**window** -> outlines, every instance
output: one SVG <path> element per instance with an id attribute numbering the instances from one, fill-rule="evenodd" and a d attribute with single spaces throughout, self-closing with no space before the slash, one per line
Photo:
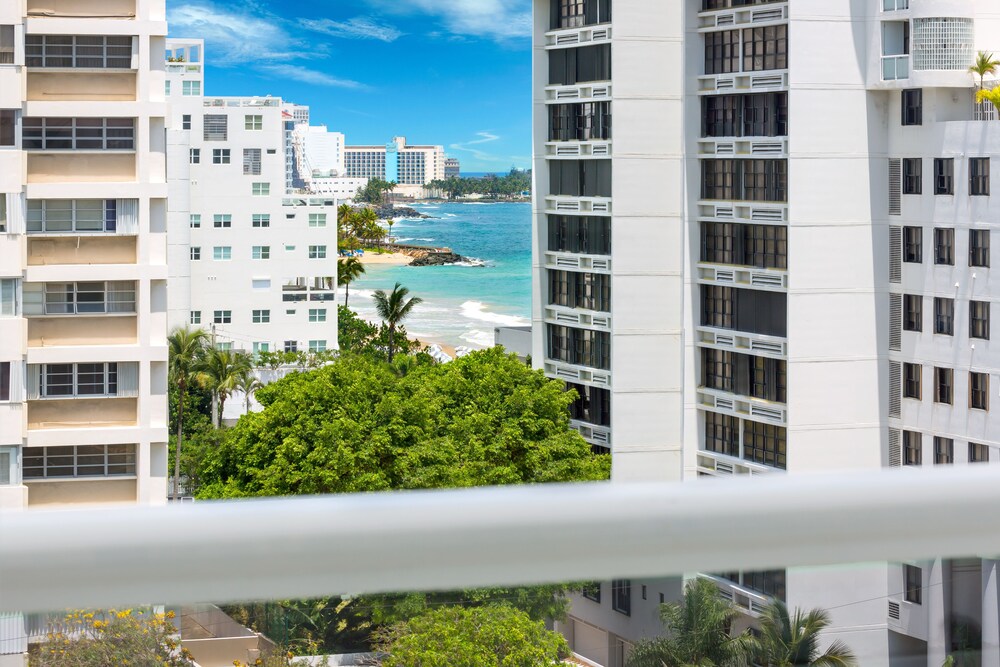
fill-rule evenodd
<path id="1" fill-rule="evenodd" d="M 0 192 L 0 233 L 7 233 L 7 198 L 4 193 Z"/>
<path id="2" fill-rule="evenodd" d="M 549 280 L 549 303 L 566 307 L 610 312 L 610 275 L 551 270 L 547 273 Z"/>
<path id="3" fill-rule="evenodd" d="M 787 92 L 732 95 L 715 95 L 702 97 L 702 137 L 739 137 L 762 136 L 767 137 L 786 136 L 788 132 L 788 123 Z"/>
<path id="4" fill-rule="evenodd" d="M 740 36 L 737 30 L 720 31 L 705 33 L 705 74 L 716 74 L 735 73 L 740 71 Z"/>
<path id="5" fill-rule="evenodd" d="M 261 175 L 261 149 L 255 149 L 243 149 L 243 171 L 244 175 Z"/>
<path id="6" fill-rule="evenodd" d="M 981 301 L 970 301 L 970 338 L 974 338 L 990 340 L 990 303 Z"/>
<path id="7" fill-rule="evenodd" d="M 783 69 L 788 67 L 787 56 L 788 50 L 787 25 L 779 25 L 760 28 L 747 28 L 742 30 L 743 62 L 743 72 Z"/>
<path id="8" fill-rule="evenodd" d="M 200 325 L 202 320 L 201 311 L 191 311 L 189 321 L 191 325 Z"/>
<path id="9" fill-rule="evenodd" d="M 298 345 L 297 341 L 291 340 L 285 340 L 283 346 L 284 352 L 297 352 Z"/>
<path id="10" fill-rule="evenodd" d="M 600 582 L 587 582 L 581 586 L 581 592 L 582 596 L 597 603 L 601 603 L 601 587 Z"/>
<path id="11" fill-rule="evenodd" d="M 203 119 L 203 137 L 205 141 L 224 141 L 228 139 L 228 117 L 223 114 L 206 114 Z"/>
<path id="12" fill-rule="evenodd" d="M 594 425 L 611 427 L 610 410 L 610 392 L 606 389 L 571 383 L 567 383 L 566 388 L 576 390 L 578 397 L 570 406 L 570 419 L 581 421 Z"/>
<path id="13" fill-rule="evenodd" d="M 327 247 L 324 245 L 310 245 L 308 249 L 308 255 L 309 259 L 326 259 L 327 255 Z"/>
<path id="14" fill-rule="evenodd" d="M 553 360 L 575 365 L 587 366 L 604 370 L 608 370 L 610 365 L 610 336 L 607 332 L 579 329 L 555 325 L 546 325 L 548 357 Z"/>
<path id="15" fill-rule="evenodd" d="M 136 283 L 131 281 L 111 281 L 107 282 L 46 283 L 44 293 L 44 311 L 47 315 L 62 314 L 136 313 Z"/>
<path id="16" fill-rule="evenodd" d="M 903 363 L 904 375 L 904 398 L 910 398 L 920 400 L 922 392 L 921 391 L 922 365 L 917 364 Z"/>
<path id="17" fill-rule="evenodd" d="M 557 160 L 550 162 L 550 192 L 554 195 L 597 197 L 611 197 L 612 173 L 611 160 Z"/>
<path id="18" fill-rule="evenodd" d="M 14 25 L 0 25 L 0 65 L 10 65 L 14 64 Z"/>
<path id="19" fill-rule="evenodd" d="M 909 263 L 922 263 L 922 239 L 923 231 L 922 227 L 908 226 L 903 226 L 903 244 L 904 248 L 903 261 Z"/>
<path id="20" fill-rule="evenodd" d="M 46 364 L 41 367 L 40 378 L 40 395 L 44 398 L 82 397 L 104 397 L 117 395 L 118 387 L 118 363 L 82 363 L 80 364 Z"/>
<path id="21" fill-rule="evenodd" d="M 266 260 L 270 259 L 270 246 L 252 246 L 252 259 L 257 260 Z"/>
<path id="22" fill-rule="evenodd" d="M 28 479 L 95 477 L 130 476 L 136 475 L 136 446 L 132 444 L 116 444 L 112 445 L 89 445 L 38 447 L 25 447 L 23 455 L 23 478 Z"/>
<path id="23" fill-rule="evenodd" d="M 327 322 L 327 309 L 309 309 L 309 313 L 308 315 L 310 323 Z"/>
<path id="24" fill-rule="evenodd" d="M 0 147 L 14 147 L 16 144 L 16 129 L 18 110 L 1 109 L 0 112 Z"/>
<path id="25" fill-rule="evenodd" d="M 981 267 L 988 268 L 990 265 L 990 233 L 988 229 L 970 229 L 969 246 L 969 267 Z"/>
<path id="26" fill-rule="evenodd" d="M 217 246 L 213 248 L 213 260 L 218 261 L 227 261 L 231 260 L 231 246 Z"/>
<path id="27" fill-rule="evenodd" d="M 706 159 L 701 161 L 702 167 L 702 198 L 716 200 L 759 201 L 783 202 L 787 200 L 787 161 L 783 159 Z"/>
<path id="28" fill-rule="evenodd" d="M 256 324 L 266 323 L 270 323 L 270 310 L 252 310 L 252 322 Z"/>
<path id="29" fill-rule="evenodd" d="M 904 330 L 918 332 L 922 331 L 922 309 L 923 297 L 920 295 L 903 295 L 904 318 L 903 327 Z"/>
<path id="30" fill-rule="evenodd" d="M 201 228 L 201 214 L 190 214 L 189 219 L 189 224 L 190 228 Z"/>
<path id="31" fill-rule="evenodd" d="M 310 353 L 320 353 L 326 351 L 327 344 L 327 340 L 310 340 L 308 344 Z"/>
<path id="32" fill-rule="evenodd" d="M 19 315 L 18 298 L 18 279 L 0 279 L 0 317 L 13 317 Z"/>
<path id="33" fill-rule="evenodd" d="M 245 130 L 252 131 L 258 131 L 262 130 L 263 120 L 263 115 L 245 115 Z"/>
<path id="34" fill-rule="evenodd" d="M 231 149 L 213 149 L 212 154 L 213 164 L 231 164 Z"/>
<path id="35" fill-rule="evenodd" d="M 970 190 L 970 196 L 989 196 L 990 192 L 990 158 L 969 158 Z"/>
<path id="36" fill-rule="evenodd" d="M 256 182 L 252 184 L 252 196 L 269 196 L 270 192 L 270 183 L 262 183 Z"/>
<path id="37" fill-rule="evenodd" d="M 904 464 L 910 466 L 917 466 L 922 465 L 922 433 L 911 431 L 903 431 L 904 459 Z"/>
<path id="38" fill-rule="evenodd" d="M 252 214 L 252 228 L 266 228 L 270 227 L 270 214 Z"/>
<path id="39" fill-rule="evenodd" d="M 922 604 L 922 572 L 921 568 L 908 564 L 903 566 L 904 574 L 904 601 L 917 604 Z"/>
<path id="40" fill-rule="evenodd" d="M 786 432 L 784 427 L 745 420 L 743 429 L 744 459 L 761 464 L 781 469 L 786 469 Z"/>
<path id="41" fill-rule="evenodd" d="M 201 247 L 190 247 L 190 258 L 193 262 L 201 259 Z"/>
<path id="42" fill-rule="evenodd" d="M 934 161 L 934 195 L 954 195 L 954 158 L 936 158 Z"/>
<path id="43" fill-rule="evenodd" d="M 953 377 L 953 372 L 951 369 L 939 368 L 936 367 L 934 371 L 935 385 L 935 403 L 948 404 L 952 404 Z"/>
<path id="44" fill-rule="evenodd" d="M 191 130 L 192 115 L 187 114 L 182 115 L 182 130 Z"/>
<path id="45" fill-rule="evenodd" d="M 968 456 L 969 463 L 989 463 L 989 447 L 983 444 L 971 443 L 968 444 L 969 451 Z"/>
<path id="46" fill-rule="evenodd" d="M 264 342 L 265 343 L 257 342 L 253 342 L 252 347 L 253 355 L 255 356 L 261 353 L 268 353 L 270 350 L 270 343 Z"/>
<path id="47" fill-rule="evenodd" d="M 954 464 L 954 440 L 949 438 L 934 436 L 934 463 L 938 465 Z"/>
<path id="48" fill-rule="evenodd" d="M 905 126 L 922 125 L 922 89 L 910 89 L 901 91 L 901 125 Z"/>
<path id="49" fill-rule="evenodd" d="M 989 410 L 989 374 L 980 372 L 970 372 L 969 377 L 969 405 L 970 409 Z"/>
<path id="50" fill-rule="evenodd" d="M 111 199 L 105 200 L 97 199 L 77 200 L 28 200 L 26 224 L 28 233 L 89 232 L 116 232 L 118 213 L 117 200 Z"/>
<path id="51" fill-rule="evenodd" d="M 627 616 L 631 615 L 631 591 L 632 585 L 630 579 L 613 580 L 611 585 L 612 591 L 612 609 Z"/>
<path id="52" fill-rule="evenodd" d="M 548 250 L 555 252 L 570 252 L 588 254 L 609 255 L 611 248 L 611 240 L 610 217 L 593 217 L 559 216 L 548 216 Z"/>
<path id="53" fill-rule="evenodd" d="M 940 264 L 955 265 L 955 229 L 934 228 L 934 264 Z"/>
<path id="54" fill-rule="evenodd" d="M 308 226 L 312 228 L 321 228 L 327 226 L 327 214 L 323 213 L 310 213 L 308 219 Z"/>
<path id="55" fill-rule="evenodd" d="M 902 161 L 903 177 L 903 194 L 922 194 L 922 160 L 919 158 L 904 158 Z"/>
<path id="56" fill-rule="evenodd" d="M 191 164 L 200 164 L 200 149 L 196 148 L 191 148 L 189 151 L 189 160 Z"/>
<path id="57" fill-rule="evenodd" d="M 31 117 L 23 119 L 22 136 L 22 149 L 27 150 L 118 150 L 131 151 L 135 149 L 135 118 L 101 118 Z"/>
<path id="58" fill-rule="evenodd" d="M 934 301 L 935 315 L 935 334 L 953 335 L 954 331 L 954 299 L 948 298 L 935 297 Z"/>
<path id="59" fill-rule="evenodd" d="M 182 81 L 182 96 L 201 96 L 201 82 L 196 80 Z"/>
<path id="60" fill-rule="evenodd" d="M 220 342 L 215 343 L 215 349 L 222 351 L 233 351 L 233 342 Z"/>
<path id="61" fill-rule="evenodd" d="M 600 81 L 609 81 L 611 77 L 612 66 L 610 44 L 553 50 L 548 52 L 549 60 L 549 85 L 572 85 L 583 82 Z"/>
<path id="62" fill-rule="evenodd" d="M 705 412 L 705 450 L 734 457 L 739 457 L 739 441 L 740 433 L 738 417 L 710 412 Z"/>
<path id="63" fill-rule="evenodd" d="M 213 226 L 216 228 L 231 228 L 232 224 L 232 218 L 231 214 L 215 214 L 213 217 Z"/>
<path id="64" fill-rule="evenodd" d="M 171 92 L 171 81 L 166 79 L 165 84 L 165 96 L 170 96 Z"/>
<path id="65" fill-rule="evenodd" d="M 25 39 L 25 65 L 30 68 L 81 68 L 104 69 L 132 69 L 132 37 L 127 35 L 117 36 L 85 35 L 74 36 L 58 35 L 26 34 Z"/>
<path id="66" fill-rule="evenodd" d="M 213 316 L 213 324 L 230 324 L 232 320 L 232 310 L 215 310 Z"/>
<path id="67" fill-rule="evenodd" d="M 11 393 L 11 366 L 13 362 L 0 362 L 0 401 L 10 401 Z"/>

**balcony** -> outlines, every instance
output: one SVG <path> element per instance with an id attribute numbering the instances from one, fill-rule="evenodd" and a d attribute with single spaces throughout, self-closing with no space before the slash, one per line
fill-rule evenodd
<path id="1" fill-rule="evenodd" d="M 545 197 L 547 214 L 574 213 L 596 215 L 611 215 L 612 211 L 611 197 L 580 197 L 557 195 L 549 195 Z"/>
<path id="2" fill-rule="evenodd" d="M 27 0 L 27 17 L 32 18 L 67 18 L 136 19 L 136 0 Z"/>
<path id="3" fill-rule="evenodd" d="M 903 79 L 909 78 L 910 62 L 910 56 L 906 54 L 899 55 L 882 56 L 882 79 L 887 81 Z"/>
<path id="4" fill-rule="evenodd" d="M 28 184 L 57 183 L 80 183 L 135 182 L 137 178 L 136 166 L 137 160 L 135 153 L 118 154 L 97 152 L 93 153 L 46 153 L 36 152 L 27 154 L 27 164 Z"/>
<path id="5" fill-rule="evenodd" d="M 571 308 L 550 304 L 545 306 L 543 318 L 546 322 L 554 324 L 582 327 L 610 332 L 612 326 L 610 313 L 599 311 L 586 310 L 578 308 Z"/>
<path id="6" fill-rule="evenodd" d="M 30 400 L 27 405 L 27 426 L 29 431 L 63 429 L 99 429 L 103 428 L 137 426 L 138 400 L 134 398 L 99 398 L 95 399 L 77 398 L 64 400 Z"/>
<path id="7" fill-rule="evenodd" d="M 115 503 L 135 504 L 137 497 L 137 483 L 135 479 L 120 479 L 91 478 L 87 479 L 55 480 L 22 480 L 28 489 L 28 507 L 64 505 L 78 506 L 88 504 L 103 505 Z"/>
<path id="8" fill-rule="evenodd" d="M 72 101 L 133 101 L 137 100 L 136 87 L 137 78 L 135 72 L 130 70 L 118 73 L 98 72 L 89 71 L 85 74 L 66 72 L 48 72 L 33 70 L 28 72 L 27 81 L 27 101 L 61 102 Z"/>
<path id="9" fill-rule="evenodd" d="M 788 287 L 788 272 L 783 270 L 752 267 L 712 264 L 700 261 L 697 266 L 699 282 L 752 288 L 756 289 L 785 291 Z"/>
<path id="10" fill-rule="evenodd" d="M 787 405 L 703 387 L 698 387 L 698 405 L 720 413 L 751 418 L 756 421 L 783 426 L 787 425 Z"/>
<path id="11" fill-rule="evenodd" d="M 83 346 L 105 346 L 134 345 L 138 344 L 137 329 L 137 317 L 133 315 L 109 315 L 87 316 L 78 315 L 57 317 L 36 317 L 28 318 L 28 348 Z"/>
<path id="12" fill-rule="evenodd" d="M 612 444 L 612 438 L 611 429 L 607 427 L 595 425 L 590 423 L 571 419 L 569 423 L 570 427 L 575 430 L 590 444 L 610 448 Z"/>

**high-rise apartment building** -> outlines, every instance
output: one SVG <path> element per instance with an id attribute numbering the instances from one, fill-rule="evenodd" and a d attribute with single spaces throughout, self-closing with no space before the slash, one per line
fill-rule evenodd
<path id="1" fill-rule="evenodd" d="M 534 356 L 537 365 L 579 391 L 572 424 L 596 447 L 612 452 L 614 481 L 787 474 L 1000 460 L 988 396 L 999 365 L 990 352 L 990 304 L 1000 288 L 990 277 L 990 159 L 1000 147 L 995 111 L 973 104 L 974 80 L 967 72 L 978 50 L 991 51 L 1000 35 L 1000 17 L 991 3 L 975 1 L 883 0 L 859 3 L 704 0 L 657 3 L 611 0 L 535 0 L 535 258 Z M 770 599 L 829 610 L 834 623 L 825 640 L 842 639 L 869 665 L 937 665 L 967 637 L 981 640 L 986 655 L 1000 661 L 996 560 L 977 558 L 962 561 L 894 563 L 816 572 L 781 570 L 704 574 L 745 611 L 748 624 Z M 575 604 L 565 630 L 575 651 L 602 665 L 621 665 L 632 641 L 658 629 L 654 609 L 668 583 L 619 580 L 595 586 Z"/>
<path id="2" fill-rule="evenodd" d="M 200 40 L 170 40 L 167 44 L 167 88 L 171 121 L 167 134 L 170 194 L 167 224 L 170 235 L 170 275 L 169 322 L 172 327 L 188 324 L 213 331 L 218 346 L 255 353 L 269 351 L 324 351 L 337 347 L 336 274 L 337 251 L 336 199 L 285 194 L 292 167 L 286 154 L 293 149 L 294 108 L 273 97 L 205 97 L 203 87 L 204 45 Z"/>
<path id="3" fill-rule="evenodd" d="M 407 145 L 405 137 L 394 137 L 392 141 L 384 146 L 348 146 L 344 149 L 345 167 L 345 175 L 349 177 L 370 179 L 375 178 L 396 182 L 398 186 L 394 192 L 410 196 L 417 196 L 423 191 L 423 186 L 434 180 L 442 180 L 445 176 L 445 159 L 443 146 Z"/>
<path id="4" fill-rule="evenodd" d="M 167 203 L 163 53 L 166 30 L 164 0 L 80 0 L 74 3 L 8 0 L 0 4 L 0 509 L 61 505 L 165 503 L 167 482 Z M 23 664 L 26 632 L 22 620 L 4 616 L 0 638 L 0 664 Z"/>

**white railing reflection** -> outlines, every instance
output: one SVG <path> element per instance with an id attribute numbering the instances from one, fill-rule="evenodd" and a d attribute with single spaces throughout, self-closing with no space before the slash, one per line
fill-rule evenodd
<path id="1" fill-rule="evenodd" d="M 902 55 L 882 56 L 882 76 L 883 80 L 896 80 L 909 78 L 909 64 L 910 56 L 906 54 Z"/>

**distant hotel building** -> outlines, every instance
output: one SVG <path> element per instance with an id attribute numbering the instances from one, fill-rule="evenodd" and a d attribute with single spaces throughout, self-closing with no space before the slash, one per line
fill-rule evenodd
<path id="1" fill-rule="evenodd" d="M 456 158 L 449 157 L 445 159 L 445 171 L 444 176 L 446 179 L 451 178 L 459 178 L 461 175 L 460 161 Z"/>
<path id="2" fill-rule="evenodd" d="M 405 137 L 394 137 L 393 141 L 384 146 L 346 146 L 345 151 L 345 172 L 348 177 L 369 179 L 374 178 L 397 182 L 398 186 L 395 192 L 407 196 L 419 196 L 423 190 L 423 186 L 434 180 L 443 179 L 445 174 L 445 159 L 443 146 L 415 146 L 407 145 Z"/>
<path id="3" fill-rule="evenodd" d="M 604 0 L 535 0 L 535 292 L 533 322 L 535 365 L 579 391 L 573 423 L 593 446 L 612 452 L 615 482 L 783 474 L 920 465 L 1000 462 L 1000 422 L 989 396 L 998 390 L 1000 358 L 991 348 L 991 310 L 1000 286 L 989 267 L 998 214 L 990 206 L 992 156 L 1000 154 L 1000 129 L 994 108 L 974 105 L 970 68 L 977 50 L 995 51 L 1000 39 L 995 4 L 968 0 L 881 0 L 864 3 L 792 2 L 757 0 L 614 1 Z M 940 666 L 966 635 L 983 644 L 983 664 L 1000 665 L 999 561 L 986 556 L 952 561 L 917 561 L 807 572 L 783 569 L 702 574 L 745 611 L 746 625 L 775 597 L 795 607 L 828 609 L 833 622 L 823 641 L 844 640 L 867 666 Z M 575 604 L 563 629 L 575 651 L 603 667 L 621 667 L 634 640 L 662 631 L 655 608 L 680 593 L 676 582 L 620 579 L 592 586 Z"/>
<path id="4" fill-rule="evenodd" d="M 213 330 L 218 346 L 256 353 L 264 351 L 323 351 L 337 347 L 337 314 L 335 302 L 337 247 L 335 198 L 288 194 L 288 181 L 293 169 L 295 115 L 303 109 L 271 97 L 205 97 L 203 87 L 204 49 L 201 40 L 168 40 L 167 81 L 171 118 L 167 134 L 170 196 L 167 220 L 170 248 L 169 322 L 172 327 L 187 324 Z"/>
<path id="5" fill-rule="evenodd" d="M 310 126 L 306 124 L 297 124 L 294 132 L 295 142 L 296 170 L 300 178 L 300 187 L 306 192 L 340 200 L 353 199 L 357 192 L 367 184 L 368 178 L 349 177 L 345 175 L 345 139 L 343 133 L 329 131 L 326 126 Z"/>

